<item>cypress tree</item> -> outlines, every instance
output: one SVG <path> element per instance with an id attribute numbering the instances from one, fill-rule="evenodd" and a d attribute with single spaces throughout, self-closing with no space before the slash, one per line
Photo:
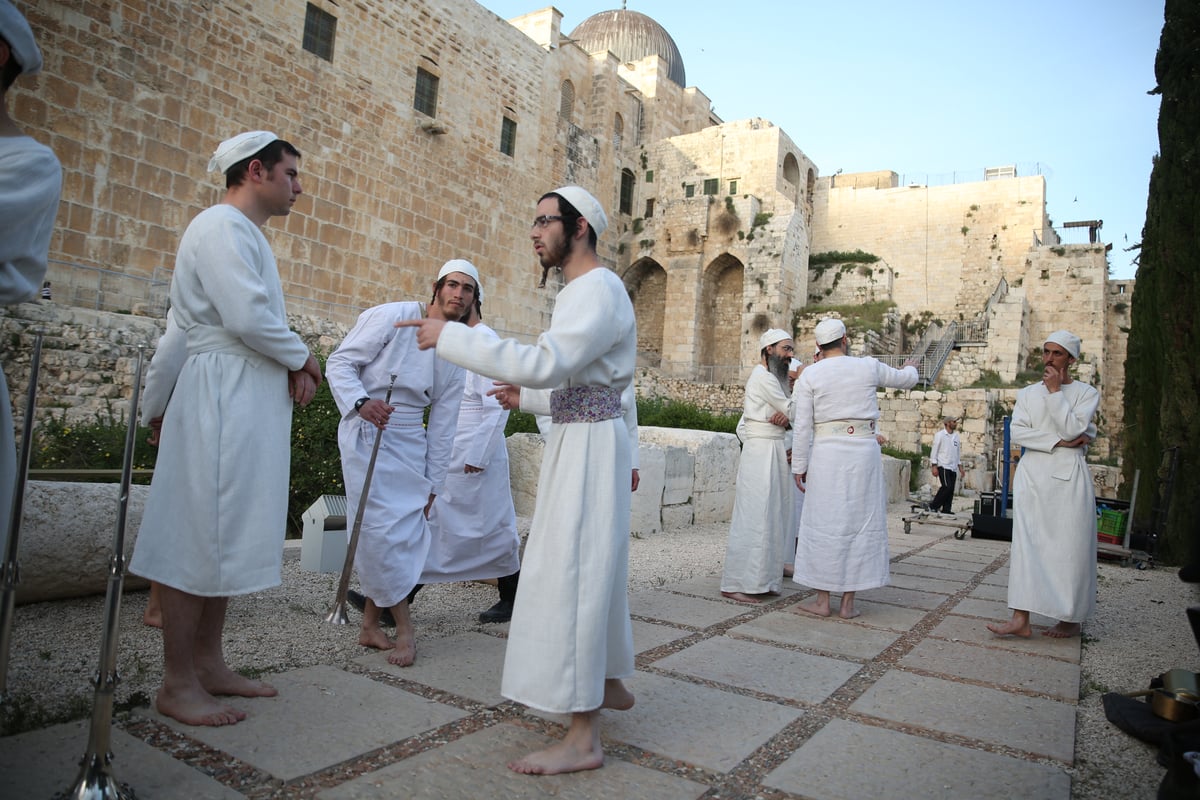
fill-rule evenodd
<path id="1" fill-rule="evenodd" d="M 1126 365 L 1124 478 L 1131 482 L 1134 470 L 1141 469 L 1137 518 L 1138 527 L 1149 528 L 1156 502 L 1164 449 L 1178 446 L 1179 461 L 1169 510 L 1158 546 L 1158 557 L 1169 564 L 1200 561 L 1200 480 L 1195 479 L 1200 469 L 1200 4 L 1193 0 L 1166 0 L 1164 25 L 1155 65 L 1157 87 L 1151 92 L 1161 94 L 1158 156 L 1154 159 L 1141 246 Z"/>

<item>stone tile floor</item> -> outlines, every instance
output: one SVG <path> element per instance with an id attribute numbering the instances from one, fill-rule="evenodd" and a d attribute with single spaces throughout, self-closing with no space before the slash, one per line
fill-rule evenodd
<path id="1" fill-rule="evenodd" d="M 893 586 L 861 593 L 859 619 L 820 619 L 794 609 L 810 593 L 794 586 L 773 601 L 750 607 L 719 598 L 717 575 L 631 594 L 638 673 L 627 682 L 638 702 L 629 712 L 603 712 L 607 766 L 582 775 L 535 777 L 511 774 L 504 763 L 561 735 L 564 718 L 537 714 L 503 700 L 498 691 L 506 625 L 424 642 L 417 665 L 400 670 L 374 652 L 341 666 L 321 665 L 268 676 L 280 691 L 278 698 L 239 701 L 250 715 L 239 725 L 215 729 L 188 727 L 146 710 L 118 723 L 113 735 L 114 772 L 142 798 L 537 798 L 978 798 L 1069 799 L 1079 681 L 1080 640 L 995 640 L 983 625 L 1003 615 L 1008 543 L 974 539 L 956 540 L 942 530 L 914 525 L 911 535 L 893 534 Z M 0 796 L 17 798 L 50 797 L 75 771 L 74 760 L 87 740 L 85 721 L 6 738 L 0 757 Z"/>

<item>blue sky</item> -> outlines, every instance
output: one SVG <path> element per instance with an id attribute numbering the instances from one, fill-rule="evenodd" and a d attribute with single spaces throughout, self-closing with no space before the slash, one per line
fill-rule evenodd
<path id="1" fill-rule="evenodd" d="M 1141 239 L 1152 158 L 1157 152 L 1158 97 L 1146 94 L 1156 85 L 1153 68 L 1163 21 L 1163 0 L 1010 0 L 1004 3 L 935 0 L 877 1 L 748 0 L 720 5 L 694 0 L 628 0 L 628 8 L 654 18 L 672 35 L 684 59 L 688 85 L 703 91 L 726 122 L 758 115 L 780 125 L 824 174 L 891 169 L 906 182 L 946 183 L 953 174 L 981 177 L 984 167 L 1016 164 L 1021 175 L 1039 171 L 1047 177 L 1048 211 L 1056 226 L 1068 221 L 1103 219 L 1102 240 L 1113 244 L 1109 259 L 1114 278 L 1133 278 L 1135 253 L 1124 250 Z M 558 0 L 565 34 L 593 13 L 620 7 L 620 0 Z M 546 6 L 537 0 L 483 0 L 482 5 L 506 20 Z"/>

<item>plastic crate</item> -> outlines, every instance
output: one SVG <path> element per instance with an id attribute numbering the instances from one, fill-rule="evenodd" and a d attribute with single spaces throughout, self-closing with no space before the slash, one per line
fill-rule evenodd
<path id="1" fill-rule="evenodd" d="M 1098 516 L 1097 523 L 1097 530 L 1099 534 L 1114 536 L 1123 538 L 1126 525 L 1127 512 L 1125 511 L 1106 509 L 1101 509 Z"/>
<path id="2" fill-rule="evenodd" d="M 1123 536 L 1119 535 L 1102 533 L 1097 534 L 1098 541 L 1113 545 L 1123 545 Z"/>

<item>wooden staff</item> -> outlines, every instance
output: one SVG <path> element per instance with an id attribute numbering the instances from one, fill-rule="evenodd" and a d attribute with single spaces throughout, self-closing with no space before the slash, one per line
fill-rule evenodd
<path id="1" fill-rule="evenodd" d="M 120 604 L 125 569 L 124 536 L 137 428 L 137 416 L 145 345 L 139 345 L 125 444 L 116 526 L 110 563 L 105 606 L 105 625 L 101 642 L 99 666 L 93 680 L 96 689 L 87 750 L 83 756 L 75 783 L 67 796 L 76 800 L 100 800 L 106 798 L 133 800 L 135 793 L 126 785 L 119 785 L 112 771 L 111 730 L 115 688 L 120 681 L 116 668 Z"/>
<path id="2" fill-rule="evenodd" d="M 334 605 L 324 618 L 326 622 L 339 625 L 349 624 L 347 608 L 347 598 L 349 583 L 369 489 L 372 481 L 373 472 L 384 429 L 380 427 L 377 431 L 358 504 Z M 384 402 L 389 405 L 397 375 L 392 374 Z"/>
<path id="3" fill-rule="evenodd" d="M 0 568 L 0 581 L 2 585 L 2 595 L 0 599 L 0 703 L 7 699 L 7 679 L 15 601 L 16 586 L 19 582 L 19 567 L 17 556 L 20 525 L 22 517 L 25 486 L 29 468 L 36 402 L 37 387 L 44 330 L 37 330 L 31 359 L 29 382 L 20 452 L 12 498 L 10 519 L 3 564 Z"/>

